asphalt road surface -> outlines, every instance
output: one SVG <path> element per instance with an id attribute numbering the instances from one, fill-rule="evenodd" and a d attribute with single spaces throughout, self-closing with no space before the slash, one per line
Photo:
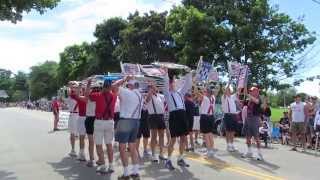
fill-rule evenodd
<path id="1" fill-rule="evenodd" d="M 96 174 L 94 168 L 88 168 L 83 164 L 67 156 L 70 149 L 68 142 L 68 135 L 67 131 L 51 132 L 52 126 L 52 114 L 44 112 L 32 111 L 16 108 L 10 108 L 6 109 L 0 109 L 0 180 L 58 180 L 62 179 L 79 180 L 95 180 L 116 179 L 122 171 L 118 153 L 116 153 L 115 164 L 115 173 L 109 176 L 101 176 Z M 163 164 L 153 164 L 147 161 L 144 164 L 141 169 L 141 179 L 148 180 L 154 179 L 161 180 L 187 180 L 192 179 L 197 180 L 218 179 L 216 180 L 233 179 L 242 180 L 259 179 L 282 180 L 282 179 L 305 180 L 320 180 L 320 153 L 317 157 L 312 150 L 306 153 L 290 151 L 290 147 L 282 146 L 278 144 L 273 144 L 271 148 L 263 150 L 265 161 L 261 162 L 250 159 L 242 159 L 239 154 L 245 150 L 244 139 L 238 139 L 236 144 L 240 152 L 232 154 L 225 151 L 225 141 L 221 138 L 215 138 L 215 145 L 218 150 L 216 159 L 208 159 L 201 157 L 201 148 L 195 153 L 189 153 L 186 159 L 192 167 L 183 169 L 179 168 L 171 173 L 165 169 Z"/>

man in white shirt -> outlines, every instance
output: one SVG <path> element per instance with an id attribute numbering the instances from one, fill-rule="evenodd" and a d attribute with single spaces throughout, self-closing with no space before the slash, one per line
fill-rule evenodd
<path id="1" fill-rule="evenodd" d="M 164 145 L 164 131 L 166 128 L 164 120 L 164 111 L 165 113 L 164 104 L 164 95 L 158 93 L 158 91 L 157 87 L 153 84 L 148 86 L 149 90 L 146 98 L 146 104 L 149 116 L 148 115 L 148 120 L 151 131 L 151 141 L 152 161 L 154 162 L 158 162 L 158 158 L 156 157 L 155 153 L 157 142 L 157 138 L 159 135 L 159 145 L 160 149 L 159 160 L 166 160 L 163 155 Z"/>
<path id="2" fill-rule="evenodd" d="M 113 87 L 118 88 L 118 92 L 120 103 L 120 118 L 117 124 L 115 138 L 119 143 L 119 147 L 120 155 L 124 171 L 123 175 L 118 178 L 120 180 L 125 180 L 129 178 L 130 175 L 132 179 L 140 179 L 139 173 L 138 154 L 136 150 L 136 142 L 139 126 L 141 115 L 141 111 L 143 103 L 143 98 L 140 92 L 136 88 L 135 90 L 135 85 L 136 81 L 132 79 L 132 77 L 127 76 L 126 78 L 117 81 L 113 83 Z M 127 144 L 129 144 L 130 155 L 132 159 L 133 166 L 132 171 L 133 171 L 131 175 L 130 174 L 128 166 L 128 156 L 126 151 L 127 147 Z M 121 87 L 127 81 L 127 88 Z"/>
<path id="3" fill-rule="evenodd" d="M 301 97 L 298 93 L 295 97 L 295 102 L 290 105 L 289 112 L 289 119 L 291 123 L 289 124 L 291 125 L 290 130 L 292 134 L 292 140 L 294 144 L 294 146 L 292 149 L 293 151 L 297 151 L 298 136 L 301 136 L 303 147 L 303 151 L 305 151 L 305 135 L 308 119 L 308 107 L 301 101 Z"/>
<path id="4" fill-rule="evenodd" d="M 168 105 L 169 113 L 169 124 L 171 139 L 168 149 L 168 159 L 166 162 L 166 166 L 170 171 L 175 169 L 171 161 L 171 156 L 173 152 L 175 143 L 176 143 L 176 138 L 180 138 L 179 151 L 180 154 L 178 158 L 177 164 L 182 167 L 189 167 L 189 165 L 184 161 L 183 156 L 187 143 L 188 127 L 188 121 L 187 121 L 185 108 L 184 99 L 185 94 L 192 88 L 192 73 L 188 73 L 185 77 L 184 83 L 180 89 L 176 89 L 175 84 L 174 78 L 169 79 L 168 73 L 167 69 L 164 70 L 167 72 L 164 78 L 164 94 Z"/>
<path id="5" fill-rule="evenodd" d="M 209 157 L 213 157 L 214 155 L 213 147 L 214 145 L 213 135 L 214 123 L 214 118 L 215 102 L 215 98 L 213 94 L 213 90 L 209 89 L 205 90 L 204 90 L 201 101 L 200 110 L 200 129 L 201 133 L 203 133 L 206 146 L 207 150 L 207 156 Z"/>
<path id="6" fill-rule="evenodd" d="M 234 137 L 237 127 L 236 116 L 238 112 L 237 113 L 236 104 L 236 94 L 232 95 L 230 87 L 230 84 L 228 84 L 222 97 L 222 109 L 224 113 L 224 118 L 223 120 L 226 131 L 226 137 L 227 147 L 227 151 L 232 152 L 236 151 L 236 147 L 235 149 L 233 142 L 234 142 Z"/>

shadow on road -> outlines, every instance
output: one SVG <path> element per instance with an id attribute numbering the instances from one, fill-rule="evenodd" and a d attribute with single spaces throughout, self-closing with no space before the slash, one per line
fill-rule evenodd
<path id="1" fill-rule="evenodd" d="M 6 171 L 0 170 L 0 179 L 3 180 L 17 180 L 17 176 L 16 178 L 15 173 Z"/>
<path id="2" fill-rule="evenodd" d="M 143 169 L 145 173 L 145 175 L 143 175 L 141 179 L 146 178 L 154 178 L 158 180 L 171 180 L 176 179 L 195 180 L 201 180 L 198 178 L 194 177 L 193 173 L 192 173 L 187 169 L 189 168 L 181 168 L 181 169 L 177 167 L 177 169 L 169 172 L 167 168 L 165 168 L 163 163 L 159 164 L 151 164 L 143 167 Z"/>
<path id="3" fill-rule="evenodd" d="M 52 166 L 54 169 L 54 171 L 64 176 L 64 179 L 73 180 L 108 180 L 112 178 L 108 175 L 104 176 L 100 176 L 96 174 L 95 168 L 90 168 L 86 167 L 86 165 L 77 161 L 74 159 L 68 157 L 64 157 L 60 162 L 48 162 L 48 164 Z"/>
<path id="4" fill-rule="evenodd" d="M 267 161 L 267 160 L 262 161 L 258 161 L 252 158 L 248 159 L 244 158 L 242 158 L 240 153 L 229 153 L 230 155 L 239 160 L 250 164 L 259 168 L 270 173 L 274 174 L 274 171 L 280 168 L 278 165 L 272 163 Z"/>

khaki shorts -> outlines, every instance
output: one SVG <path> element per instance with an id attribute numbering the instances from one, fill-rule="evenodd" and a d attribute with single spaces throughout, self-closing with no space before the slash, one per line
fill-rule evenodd
<path id="1" fill-rule="evenodd" d="M 290 131 L 291 133 L 300 134 L 304 134 L 305 132 L 305 123 L 303 122 L 292 122 L 291 124 Z"/>

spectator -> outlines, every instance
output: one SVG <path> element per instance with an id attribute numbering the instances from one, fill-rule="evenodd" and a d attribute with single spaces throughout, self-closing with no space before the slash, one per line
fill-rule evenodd
<path id="1" fill-rule="evenodd" d="M 268 102 L 267 98 L 265 98 L 263 104 L 263 110 L 262 114 L 263 116 L 263 120 L 267 121 L 269 123 L 271 119 L 271 109 Z"/>
<path id="2" fill-rule="evenodd" d="M 295 102 L 293 102 L 290 106 L 289 113 L 290 127 L 290 131 L 292 135 L 292 138 L 294 146 L 292 149 L 293 151 L 297 151 L 297 145 L 299 141 L 299 136 L 302 137 L 302 141 L 303 151 L 305 151 L 305 127 L 307 120 L 307 112 L 308 114 L 307 106 L 301 101 L 301 97 L 299 94 L 295 96 Z"/>
<path id="3" fill-rule="evenodd" d="M 60 106 L 58 101 L 57 98 L 54 97 L 52 103 L 52 105 L 51 105 L 54 117 L 54 127 L 53 131 L 57 131 L 59 130 L 57 126 L 58 126 L 59 118 L 59 106 Z"/>
<path id="4" fill-rule="evenodd" d="M 262 125 L 259 127 L 259 133 L 261 138 L 264 142 L 265 144 L 265 148 L 269 147 L 268 146 L 268 135 L 269 129 L 268 122 L 264 121 L 260 124 Z"/>
<path id="5" fill-rule="evenodd" d="M 285 145 L 283 144 L 288 144 L 288 136 L 290 124 L 288 114 L 288 112 L 283 112 L 283 116 L 280 120 L 279 124 L 281 136 L 282 138 L 282 144 Z"/>

